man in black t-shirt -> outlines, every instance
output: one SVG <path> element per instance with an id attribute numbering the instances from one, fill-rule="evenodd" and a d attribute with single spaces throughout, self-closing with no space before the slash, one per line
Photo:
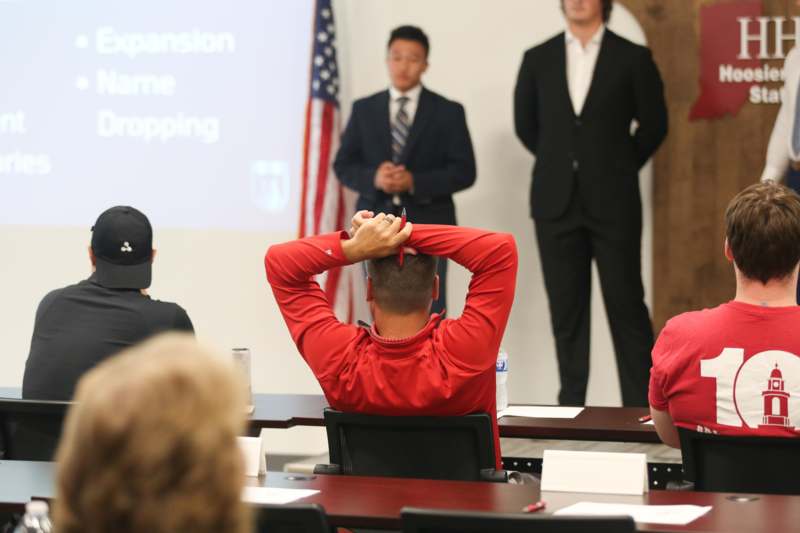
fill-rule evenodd
<path id="1" fill-rule="evenodd" d="M 177 304 L 150 299 L 145 290 L 151 283 L 152 263 L 155 253 L 152 247 L 152 228 L 146 216 L 132 207 L 117 206 L 102 213 L 93 227 L 89 254 L 94 269 L 89 278 L 76 284 L 52 291 L 43 298 L 37 310 L 30 351 L 24 372 L 22 396 L 27 399 L 70 400 L 77 382 L 84 373 L 106 358 L 159 332 L 170 330 L 193 331 L 192 323 L 185 310 Z"/>

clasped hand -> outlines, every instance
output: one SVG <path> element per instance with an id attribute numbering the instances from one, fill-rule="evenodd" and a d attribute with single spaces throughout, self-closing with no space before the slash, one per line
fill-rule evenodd
<path id="1" fill-rule="evenodd" d="M 399 165 L 386 161 L 379 166 L 375 175 L 374 184 L 376 188 L 388 194 L 396 194 L 410 191 L 413 187 L 413 175 L 408 171 L 404 165 Z"/>
<path id="2" fill-rule="evenodd" d="M 375 215 L 370 211 L 360 211 L 352 218 L 352 225 L 349 232 L 352 238 L 342 242 L 342 249 L 345 256 L 352 263 L 370 259 L 385 257 L 397 253 L 399 248 L 410 237 L 413 227 L 408 221 L 403 228 L 401 218 L 390 214 L 379 213 Z"/>

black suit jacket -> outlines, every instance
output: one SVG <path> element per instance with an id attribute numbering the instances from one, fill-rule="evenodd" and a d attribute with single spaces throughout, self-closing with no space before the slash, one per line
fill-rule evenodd
<path id="1" fill-rule="evenodd" d="M 530 195 L 531 215 L 537 219 L 556 219 L 564 213 L 577 186 L 583 207 L 593 216 L 606 218 L 629 209 L 640 209 L 638 172 L 659 146 L 667 132 L 667 114 L 660 75 L 648 49 L 633 43 L 606 29 L 600 47 L 592 81 L 580 117 L 574 113 L 569 93 L 566 69 L 566 46 L 564 32 L 524 53 L 515 91 L 514 114 L 517 136 L 536 158 Z M 631 119 L 638 121 L 635 133 L 631 134 Z"/>
<path id="2" fill-rule="evenodd" d="M 414 180 L 414 193 L 400 195 L 410 221 L 417 223 L 456 224 L 455 210 L 451 195 L 472 185 L 475 181 L 476 169 L 473 150 L 463 107 L 423 87 L 413 121 L 400 162 L 412 173 Z M 334 169 L 339 180 L 347 187 L 359 193 L 357 210 L 366 209 L 378 212 L 393 212 L 392 197 L 375 188 L 374 179 L 377 168 L 381 163 L 392 160 L 389 97 L 389 91 L 383 91 L 354 102 L 350 118 L 341 140 L 341 144 L 334 163 Z"/>

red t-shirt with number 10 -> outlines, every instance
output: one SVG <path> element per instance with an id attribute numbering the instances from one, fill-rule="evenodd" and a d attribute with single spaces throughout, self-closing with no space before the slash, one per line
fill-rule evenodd
<path id="1" fill-rule="evenodd" d="M 675 425 L 696 431 L 718 433 L 723 435 L 800 436 L 800 306 L 770 308 L 732 301 L 715 308 L 682 314 L 668 321 L 661 333 L 653 350 L 649 395 L 649 404 L 660 411 L 668 410 Z"/>

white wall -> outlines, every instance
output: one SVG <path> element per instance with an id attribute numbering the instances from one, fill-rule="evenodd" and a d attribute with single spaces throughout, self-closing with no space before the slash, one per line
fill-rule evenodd
<path id="1" fill-rule="evenodd" d="M 554 350 L 545 295 L 527 200 L 532 160 L 513 135 L 511 96 L 522 51 L 564 28 L 557 0 L 507 0 L 499 3 L 482 0 L 425 0 L 389 1 L 339 0 L 335 4 L 339 38 L 340 65 L 343 72 L 343 112 L 348 115 L 352 98 L 383 89 L 388 84 L 383 62 L 389 29 L 406 22 L 422 26 L 431 37 L 430 69 L 424 80 L 428 87 L 464 104 L 476 152 L 479 173 L 475 187 L 456 196 L 460 224 L 514 232 L 520 251 L 520 268 L 516 301 L 504 343 L 511 356 L 510 395 L 512 402 L 555 402 L 558 385 Z M 256 392 L 320 393 L 319 387 L 294 348 L 265 281 L 262 260 L 266 247 L 294 235 L 215 231 L 193 232 L 154 228 L 158 251 L 151 294 L 156 298 L 178 302 L 188 310 L 200 338 L 224 350 L 234 346 L 249 346 L 253 353 L 253 385 Z M 0 279 L 4 280 L 0 310 L 0 334 L 4 349 L 0 357 L 0 386 L 20 386 L 37 303 L 48 290 L 78 281 L 88 274 L 87 248 L 95 213 L 87 213 L 86 228 L 0 227 Z M 613 352 L 599 293 L 593 294 L 592 371 L 587 402 L 597 405 L 614 405 L 620 402 Z M 272 451 L 284 453 L 318 453 L 326 449 L 324 434 L 318 427 L 269 431 Z M 643 192 L 645 203 L 644 271 L 649 303 L 651 280 L 651 230 L 649 173 L 645 173 Z M 454 268 L 450 277 L 449 315 L 460 314 L 469 276 L 463 270 Z M 644 35 L 631 16 L 618 4 L 611 21 L 611 28 L 640 43 Z"/>

